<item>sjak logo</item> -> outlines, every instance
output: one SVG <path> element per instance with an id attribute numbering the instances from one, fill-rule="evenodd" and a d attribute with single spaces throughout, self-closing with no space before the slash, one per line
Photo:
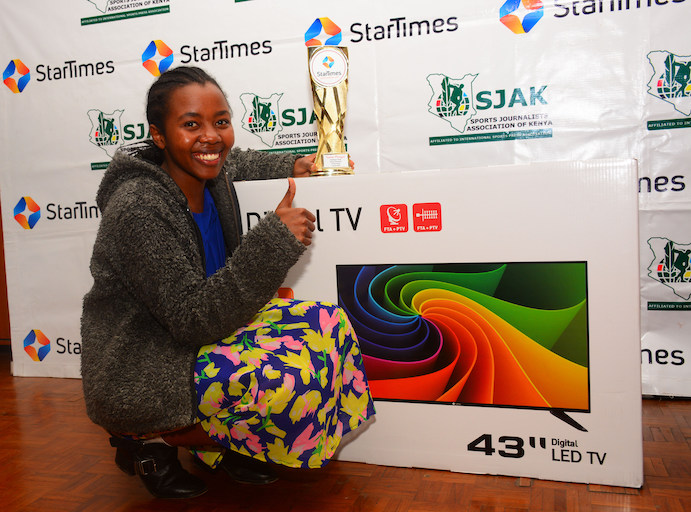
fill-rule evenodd
<path id="1" fill-rule="evenodd" d="M 152 40 L 142 55 L 142 61 L 143 65 L 152 75 L 157 77 L 169 69 L 173 62 L 174 58 L 173 51 L 161 40 Z"/>
<path id="2" fill-rule="evenodd" d="M 305 46 L 320 46 L 325 45 L 336 46 L 342 41 L 342 31 L 338 26 L 327 17 L 317 18 L 305 33 Z"/>
<path id="3" fill-rule="evenodd" d="M 653 69 L 653 73 L 647 85 L 649 94 L 669 103 L 679 112 L 687 116 L 691 115 L 691 56 L 679 56 L 666 51 L 654 51 L 649 53 L 647 57 Z"/>
<path id="4" fill-rule="evenodd" d="M 283 129 L 280 120 L 281 114 L 278 103 L 283 94 L 274 93 L 266 99 L 250 93 L 246 93 L 239 96 L 245 109 L 242 119 L 242 126 L 246 130 L 260 138 L 265 145 L 273 147 L 277 136 Z"/>
<path id="5" fill-rule="evenodd" d="M 528 33 L 544 15 L 544 8 L 541 0 L 507 0 L 502 6 L 499 13 L 501 22 L 515 34 L 519 34 Z"/>
<path id="6" fill-rule="evenodd" d="M 472 100 L 473 96 L 472 87 L 473 82 L 478 74 L 467 74 L 457 80 L 441 74 L 432 74 L 426 78 L 433 92 L 428 105 L 430 113 L 445 120 L 458 132 L 463 133 L 469 120 L 477 113 Z"/>
<path id="7" fill-rule="evenodd" d="M 46 356 L 50 351 L 51 347 L 50 341 L 39 329 L 34 329 L 26 336 L 23 342 L 25 351 L 31 359 L 37 362 L 43 361 Z"/>
<path id="8" fill-rule="evenodd" d="M 33 229 L 33 228 L 41 217 L 41 210 L 38 204 L 29 196 L 25 196 L 20 199 L 14 208 L 14 218 L 24 229 L 29 230 Z"/>
<path id="9" fill-rule="evenodd" d="M 652 261 L 648 268 L 648 276 L 670 288 L 674 294 L 687 301 L 691 296 L 691 244 L 680 244 L 667 238 L 655 237 L 648 240 L 648 244 L 652 251 L 654 256 Z"/>
<path id="10" fill-rule="evenodd" d="M 543 129 L 552 125 L 546 114 L 520 112 L 521 107 L 537 107 L 549 104 L 543 96 L 548 85 L 509 89 L 483 90 L 475 91 L 474 83 L 478 74 L 467 74 L 458 79 L 441 74 L 432 74 L 427 76 L 427 82 L 432 90 L 432 94 L 428 103 L 428 112 L 450 124 L 453 129 L 460 133 L 469 132 L 490 132 L 500 130 L 511 130 L 515 128 L 526 130 L 537 128 Z M 519 108 L 518 114 L 504 115 L 496 111 Z M 475 117 L 479 112 L 491 110 L 492 114 L 485 117 Z"/>
<path id="11" fill-rule="evenodd" d="M 108 156 L 113 157 L 115 152 L 123 143 L 122 123 L 121 118 L 124 110 L 115 110 L 114 112 L 107 114 L 99 110 L 93 109 L 87 112 L 89 118 L 91 122 L 91 129 L 89 137 L 90 142 L 104 150 Z"/>
<path id="12" fill-rule="evenodd" d="M 3 81 L 8 88 L 15 94 L 21 93 L 23 91 L 30 80 L 30 70 L 20 59 L 14 59 L 9 62 L 3 72 Z"/>

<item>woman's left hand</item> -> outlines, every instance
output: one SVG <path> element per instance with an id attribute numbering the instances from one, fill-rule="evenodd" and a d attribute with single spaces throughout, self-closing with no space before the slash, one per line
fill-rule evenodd
<path id="1" fill-rule="evenodd" d="M 296 159 L 294 164 L 293 177 L 309 177 L 312 172 L 316 171 L 316 165 L 315 161 L 316 157 L 316 153 L 315 153 L 302 157 Z"/>
<path id="2" fill-rule="evenodd" d="M 308 177 L 317 170 L 315 161 L 316 157 L 316 153 L 315 153 L 302 157 L 296 159 L 294 165 L 293 177 Z M 354 170 L 354 162 L 349 158 L 349 166 Z"/>

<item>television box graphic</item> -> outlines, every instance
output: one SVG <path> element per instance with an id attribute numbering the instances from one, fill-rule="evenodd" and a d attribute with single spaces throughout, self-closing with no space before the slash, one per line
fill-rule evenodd
<path id="1" fill-rule="evenodd" d="M 506 166 L 297 180 L 296 207 L 306 207 L 318 217 L 312 245 L 282 283 L 299 299 L 341 303 L 349 313 L 365 355 L 377 416 L 340 446 L 338 460 L 639 487 L 642 482 L 642 429 L 641 422 L 637 173 L 635 161 L 613 161 L 551 162 Z M 237 183 L 244 219 L 250 227 L 285 195 L 285 180 Z M 438 205 L 436 223 L 415 231 L 414 205 Z"/>
<path id="2" fill-rule="evenodd" d="M 338 265 L 337 270 L 339 304 L 347 311 L 359 340 L 373 397 L 379 399 L 440 402 L 444 403 L 589 411 L 587 300 L 586 262 L 538 262 L 532 263 L 401 265 Z"/>

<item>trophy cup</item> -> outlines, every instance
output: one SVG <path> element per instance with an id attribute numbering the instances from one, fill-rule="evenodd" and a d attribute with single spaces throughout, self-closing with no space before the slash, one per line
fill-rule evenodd
<path id="1" fill-rule="evenodd" d="M 344 133 L 344 120 L 347 108 L 346 103 L 346 98 L 348 87 L 348 72 L 349 62 L 347 48 L 338 46 L 308 46 L 308 62 L 314 106 L 314 110 L 318 126 L 318 147 L 315 161 L 317 169 L 311 176 L 326 176 L 354 174 L 349 164 L 349 156 L 345 148 Z"/>

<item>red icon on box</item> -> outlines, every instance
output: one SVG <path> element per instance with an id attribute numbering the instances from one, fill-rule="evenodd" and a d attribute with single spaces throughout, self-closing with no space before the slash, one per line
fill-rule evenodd
<path id="1" fill-rule="evenodd" d="M 441 231 L 442 225 L 441 204 L 436 202 L 434 203 L 421 203 L 413 204 L 412 210 L 413 216 L 413 223 L 414 231 L 418 232 L 437 231 Z"/>
<path id="2" fill-rule="evenodd" d="M 408 221 L 407 204 L 394 204 L 392 205 L 381 205 L 380 209 L 381 229 L 383 233 L 408 232 Z"/>

